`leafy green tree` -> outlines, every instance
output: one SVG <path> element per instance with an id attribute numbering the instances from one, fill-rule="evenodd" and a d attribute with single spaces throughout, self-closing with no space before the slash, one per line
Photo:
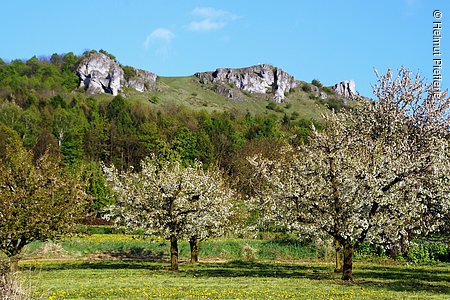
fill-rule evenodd
<path id="1" fill-rule="evenodd" d="M 87 194 L 92 197 L 91 203 L 91 207 L 92 213 L 98 217 L 100 217 L 103 209 L 112 204 L 113 204 L 114 200 L 111 189 L 109 187 L 104 177 L 101 165 L 97 162 L 92 162 L 85 165 L 83 177 L 85 179 L 87 186 L 86 190 Z"/>
<path id="2" fill-rule="evenodd" d="M 26 75 L 30 76 L 34 75 L 39 71 L 40 67 L 40 63 L 36 56 L 33 56 L 33 57 L 26 61 L 26 63 L 25 63 L 28 68 L 26 74 Z"/>
<path id="3" fill-rule="evenodd" d="M 46 153 L 40 157 L 34 165 L 32 152 L 24 150 L 16 133 L 4 126 L 0 125 L 0 204 L 0 250 L 11 259 L 11 269 L 16 269 L 18 260 L 23 247 L 35 240 L 45 240 L 58 237 L 64 234 L 72 232 L 77 222 L 82 216 L 87 202 L 84 190 L 84 184 L 78 180 L 78 175 L 61 168 L 60 163 Z"/>
<path id="4" fill-rule="evenodd" d="M 65 54 L 64 54 L 62 58 L 62 65 L 61 70 L 64 72 L 68 72 L 75 73 L 76 69 L 77 66 L 80 59 L 80 57 L 76 56 L 73 52 L 69 52 Z"/>
<path id="5" fill-rule="evenodd" d="M 53 114 L 53 132 L 58 140 L 58 144 L 65 159 L 69 164 L 80 162 L 84 155 L 83 146 L 83 138 L 88 126 L 87 120 L 82 110 L 75 108 L 69 109 L 57 108 Z"/>
<path id="6" fill-rule="evenodd" d="M 204 129 L 199 129 L 197 133 L 196 139 L 197 149 L 197 159 L 200 161 L 207 167 L 215 163 L 215 158 L 216 158 L 215 154 L 214 145 L 213 145 L 209 136 Z"/>
<path id="7" fill-rule="evenodd" d="M 129 134 L 135 132 L 135 128 L 133 124 L 132 120 L 128 111 L 129 109 L 125 99 L 120 95 L 116 96 L 108 105 L 107 110 L 108 118 L 115 123 L 116 128 L 120 133 L 124 133 Z"/>
<path id="8" fill-rule="evenodd" d="M 61 154 L 60 147 L 58 146 L 58 142 L 54 135 L 46 129 L 42 129 L 39 134 L 37 138 L 36 143 L 33 145 L 32 150 L 34 157 L 34 161 L 36 161 L 45 154 L 47 153 L 54 157 L 62 157 Z"/>
<path id="9" fill-rule="evenodd" d="M 179 153 L 182 161 L 189 163 L 193 163 L 196 158 L 197 158 L 198 154 L 197 141 L 196 136 L 187 128 L 182 126 L 176 134 L 173 143 L 173 149 Z"/>
<path id="10" fill-rule="evenodd" d="M 107 115 L 110 121 L 110 158 L 112 163 L 122 170 L 126 169 L 130 166 L 138 168 L 140 167 L 140 161 L 146 156 L 146 150 L 144 146 L 140 141 L 138 135 L 138 131 L 130 115 L 130 108 L 122 96 L 118 95 L 107 105 Z"/>
<path id="11" fill-rule="evenodd" d="M 62 96 L 61 95 L 57 95 L 55 96 L 50 98 L 50 105 L 55 109 L 59 107 L 64 108 L 68 107 L 67 106 L 66 102 Z"/>
<path id="12" fill-rule="evenodd" d="M 155 122 L 144 122 L 139 128 L 139 138 L 145 147 L 147 152 L 149 154 L 157 152 L 158 146 L 163 138 L 157 125 Z"/>
<path id="13" fill-rule="evenodd" d="M 96 113 L 90 122 L 86 131 L 83 139 L 84 145 L 84 152 L 88 160 L 97 162 L 110 160 L 110 124 L 106 118 L 102 117 L 97 114 Z"/>
<path id="14" fill-rule="evenodd" d="M 140 126 L 139 131 L 139 139 L 142 144 L 145 148 L 145 152 L 147 156 L 155 155 L 158 160 L 162 162 L 167 161 L 176 161 L 181 159 L 180 153 L 171 146 L 167 140 L 163 135 L 155 122 L 145 122 Z"/>
<path id="15" fill-rule="evenodd" d="M 56 53 L 55 53 L 51 55 L 50 60 L 51 63 L 58 67 L 58 69 L 61 69 L 61 67 L 63 63 L 63 56 Z"/>
<path id="16" fill-rule="evenodd" d="M 21 119 L 23 114 L 23 110 L 17 104 L 9 102 L 6 102 L 0 105 L 0 123 L 2 123 L 11 128 L 12 128 L 18 132 L 23 132 L 24 130 L 22 122 L 20 122 Z"/>

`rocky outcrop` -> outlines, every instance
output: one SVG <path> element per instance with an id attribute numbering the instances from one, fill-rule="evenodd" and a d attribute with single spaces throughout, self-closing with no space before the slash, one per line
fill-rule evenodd
<path id="1" fill-rule="evenodd" d="M 87 93 L 92 94 L 111 93 L 109 94 L 117 95 L 119 89 L 121 89 L 121 84 L 123 81 L 123 71 L 118 63 L 102 53 L 91 53 L 81 61 L 77 69 L 77 74 L 80 79 L 80 84 L 79 86 L 85 89 Z"/>
<path id="2" fill-rule="evenodd" d="M 117 61 L 102 53 L 92 52 L 82 59 L 79 64 L 76 72 L 80 79 L 79 87 L 84 88 L 87 93 L 94 94 L 109 93 L 115 95 L 125 87 L 131 87 L 141 92 L 154 89 L 156 85 L 156 75 L 150 72 L 143 70 L 131 68 L 134 74 L 125 80 L 124 71 Z"/>
<path id="3" fill-rule="evenodd" d="M 343 81 L 334 85 L 332 88 L 336 93 L 337 94 L 343 97 L 348 98 L 353 98 L 356 92 L 355 91 L 355 83 L 353 80 L 349 80 L 347 81 Z"/>
<path id="4" fill-rule="evenodd" d="M 314 95 L 314 97 L 319 98 L 323 100 L 327 99 L 328 97 L 328 96 L 325 92 L 321 91 L 320 90 L 318 87 L 312 84 L 306 84 L 310 87 L 311 91 Z"/>
<path id="5" fill-rule="evenodd" d="M 214 91 L 219 94 L 223 95 L 231 99 L 236 101 L 240 101 L 245 99 L 245 95 L 239 90 L 235 89 L 223 84 L 218 84 L 220 85 L 215 86 Z"/>
<path id="6" fill-rule="evenodd" d="M 213 83 L 226 84 L 230 84 L 245 92 L 262 94 L 273 93 L 273 98 L 277 103 L 281 103 L 285 98 L 285 94 L 298 85 L 293 76 L 280 69 L 267 64 L 263 64 L 240 69 L 226 68 L 220 68 L 213 72 L 203 72 L 194 74 L 203 84 Z M 233 95 L 232 93 L 227 92 L 226 96 Z"/>
<path id="7" fill-rule="evenodd" d="M 151 72 L 144 70 L 138 69 L 134 69 L 134 76 L 131 77 L 126 80 L 126 86 L 129 87 L 133 88 L 138 91 L 141 92 L 153 90 L 157 89 L 156 88 L 156 83 L 157 75 Z"/>
<path id="8" fill-rule="evenodd" d="M 324 92 L 320 92 L 319 97 L 320 99 L 324 100 L 328 98 L 328 95 Z"/>

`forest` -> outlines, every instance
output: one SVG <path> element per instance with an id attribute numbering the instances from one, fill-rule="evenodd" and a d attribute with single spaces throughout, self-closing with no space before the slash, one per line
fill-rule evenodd
<path id="1" fill-rule="evenodd" d="M 278 145 L 285 143 L 296 145 L 304 143 L 310 131 L 312 123 L 321 126 L 316 120 L 292 120 L 286 116 L 282 118 L 274 114 L 254 115 L 248 111 L 207 112 L 168 104 L 155 110 L 144 103 L 133 102 L 119 95 L 105 100 L 76 91 L 78 80 L 74 70 L 81 57 L 69 53 L 64 55 L 53 54 L 50 58 L 34 57 L 26 61 L 16 60 L 7 63 L 0 61 L 0 122 L 17 132 L 25 148 L 31 150 L 36 160 L 47 151 L 58 154 L 67 166 L 86 165 L 91 171 L 92 185 L 101 184 L 101 172 L 100 163 L 113 164 L 120 170 L 126 170 L 133 166 L 138 171 L 142 159 L 153 154 L 165 160 L 180 160 L 186 163 L 201 162 L 206 166 L 217 165 L 231 177 L 235 178 L 246 174 L 245 157 L 262 151 L 269 155 L 276 155 Z M 103 187 L 91 186 L 90 191 L 99 191 L 95 197 L 93 210 L 99 211 L 108 200 Z M 245 183 L 239 188 L 245 190 Z"/>

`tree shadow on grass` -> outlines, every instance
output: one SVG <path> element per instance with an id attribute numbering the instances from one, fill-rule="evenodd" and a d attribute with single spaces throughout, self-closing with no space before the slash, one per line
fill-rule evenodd
<path id="1" fill-rule="evenodd" d="M 377 281 L 379 286 L 390 290 L 412 292 L 424 291 L 432 293 L 448 295 L 450 294 L 450 268 L 447 268 L 428 270 L 419 267 L 395 266 L 365 266 L 359 269 L 356 269 L 355 278 L 363 278 L 367 280 Z"/>
<path id="2" fill-rule="evenodd" d="M 177 276 L 196 277 L 223 277 L 228 278 L 246 277 L 255 278 L 259 277 L 272 278 L 301 278 L 321 281 L 325 283 L 362 286 L 366 289 L 377 290 L 389 290 L 399 292 L 426 292 L 440 296 L 450 294 L 449 282 L 450 276 L 449 269 L 445 267 L 441 268 L 429 269 L 418 267 L 411 268 L 406 266 L 381 266 L 364 265 L 354 268 L 354 282 L 345 282 L 340 280 L 340 274 L 332 273 L 332 265 L 278 263 L 272 262 L 247 262 L 238 260 L 226 262 L 209 262 L 192 265 L 182 260 Z M 93 269 L 102 270 L 137 269 L 155 272 L 168 272 L 170 265 L 169 261 L 161 256 L 155 256 L 144 253 L 138 252 L 139 255 L 146 254 L 151 258 L 147 260 L 140 259 L 116 260 L 88 260 L 61 262 L 52 262 L 28 266 L 24 266 L 24 269 L 35 270 L 50 270 Z M 125 255 L 120 253 L 119 257 Z"/>
<path id="3" fill-rule="evenodd" d="M 39 271 L 74 270 L 80 270 L 84 269 L 97 270 L 111 270 L 128 269 L 156 271 L 161 271 L 167 269 L 167 266 L 164 264 L 149 262 L 137 261 L 122 261 L 118 260 L 116 261 L 72 261 L 68 262 L 62 261 L 53 261 L 42 264 L 32 265 L 25 264 L 22 266 L 22 270 Z"/>
<path id="4" fill-rule="evenodd" d="M 46 263 L 30 264 L 25 261 L 23 263 L 22 269 L 33 270 L 60 270 L 83 269 L 133 269 L 162 270 L 166 263 L 167 259 L 162 251 L 155 252 L 144 247 L 134 247 L 120 251 L 116 250 L 108 251 L 100 251 L 89 255 L 84 259 L 70 258 L 69 261 L 66 257 L 56 258 L 46 261 L 46 257 L 40 260 Z"/>
<path id="5" fill-rule="evenodd" d="M 196 269 L 186 270 L 186 273 L 191 274 L 196 277 L 202 276 L 209 277 L 265 277 L 288 278 L 330 279 L 333 279 L 334 275 L 331 268 L 327 266 L 320 266 L 296 265 L 284 263 L 247 262 L 237 260 L 224 263 L 214 263 L 200 264 Z"/>
<path id="6" fill-rule="evenodd" d="M 97 253 L 100 259 L 108 259 L 131 260 L 154 261 L 161 261 L 165 256 L 163 251 L 159 251 L 157 252 L 147 249 L 143 247 L 133 247 L 126 251 L 104 251 L 100 253 Z"/>
<path id="7" fill-rule="evenodd" d="M 440 281 L 445 280 L 450 281 L 450 265 L 447 267 L 444 266 L 435 268 L 431 271 L 424 268 L 426 267 L 416 266 L 393 266 L 373 265 L 371 266 L 362 266 L 361 269 L 355 269 L 358 271 L 358 275 L 361 275 L 365 277 L 372 277 L 386 279 L 400 279 L 398 278 L 407 279 L 417 280 L 436 281 Z"/>
<path id="8" fill-rule="evenodd" d="M 261 277 L 284 278 L 302 278 L 327 282 L 338 284 L 364 286 L 364 288 L 376 290 L 389 290 L 399 292 L 425 292 L 440 295 L 446 295 L 450 294 L 449 284 L 446 284 L 449 280 L 450 275 L 448 270 L 434 270 L 414 269 L 400 266 L 396 267 L 388 266 L 362 266 L 354 270 L 355 282 L 347 282 L 340 280 L 341 275 L 332 272 L 332 267 L 328 266 L 312 265 L 300 265 L 280 263 L 249 262 L 237 261 L 230 261 L 232 262 L 200 265 L 195 269 L 184 271 L 195 277 L 203 276 L 206 277 Z"/>

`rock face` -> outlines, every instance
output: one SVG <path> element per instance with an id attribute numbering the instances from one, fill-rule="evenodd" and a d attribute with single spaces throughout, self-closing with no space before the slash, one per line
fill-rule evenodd
<path id="1" fill-rule="evenodd" d="M 355 94 L 355 83 L 353 80 L 349 80 L 347 81 L 343 81 L 334 85 L 332 88 L 337 94 L 343 97 L 348 98 L 353 98 L 353 97 Z"/>
<path id="2" fill-rule="evenodd" d="M 126 86 L 129 87 L 133 88 L 138 91 L 141 92 L 152 90 L 156 89 L 156 83 L 157 75 L 148 71 L 139 69 L 134 69 L 135 75 L 127 80 L 126 82 Z"/>
<path id="3" fill-rule="evenodd" d="M 327 99 L 328 97 L 328 96 L 325 92 L 321 91 L 320 90 L 318 87 L 312 84 L 309 84 L 310 87 L 312 92 L 314 95 L 314 97 L 319 98 L 323 100 Z"/>
<path id="4" fill-rule="evenodd" d="M 201 80 L 201 82 L 206 84 L 209 83 L 230 84 L 245 92 L 263 94 L 270 93 L 274 94 L 273 98 L 277 103 L 281 103 L 285 98 L 285 93 L 288 93 L 290 89 L 295 87 L 298 85 L 293 76 L 280 69 L 267 64 L 263 64 L 240 69 L 226 68 L 220 68 L 213 72 L 204 72 L 193 74 Z M 226 96 L 230 97 L 231 93 L 227 92 Z"/>
<path id="5" fill-rule="evenodd" d="M 109 93 L 115 95 L 125 87 L 131 87 L 141 92 L 154 89 L 156 82 L 156 75 L 147 71 L 133 68 L 136 76 L 132 76 L 126 80 L 124 76 L 124 71 L 119 64 L 108 56 L 102 53 L 95 53 L 95 52 L 82 59 L 77 69 L 77 74 L 80 79 L 79 87 L 84 88 L 87 93 L 94 94 Z"/>
<path id="6" fill-rule="evenodd" d="M 328 98 L 328 95 L 324 92 L 320 92 L 320 96 L 319 94 L 320 99 L 324 100 Z"/>

